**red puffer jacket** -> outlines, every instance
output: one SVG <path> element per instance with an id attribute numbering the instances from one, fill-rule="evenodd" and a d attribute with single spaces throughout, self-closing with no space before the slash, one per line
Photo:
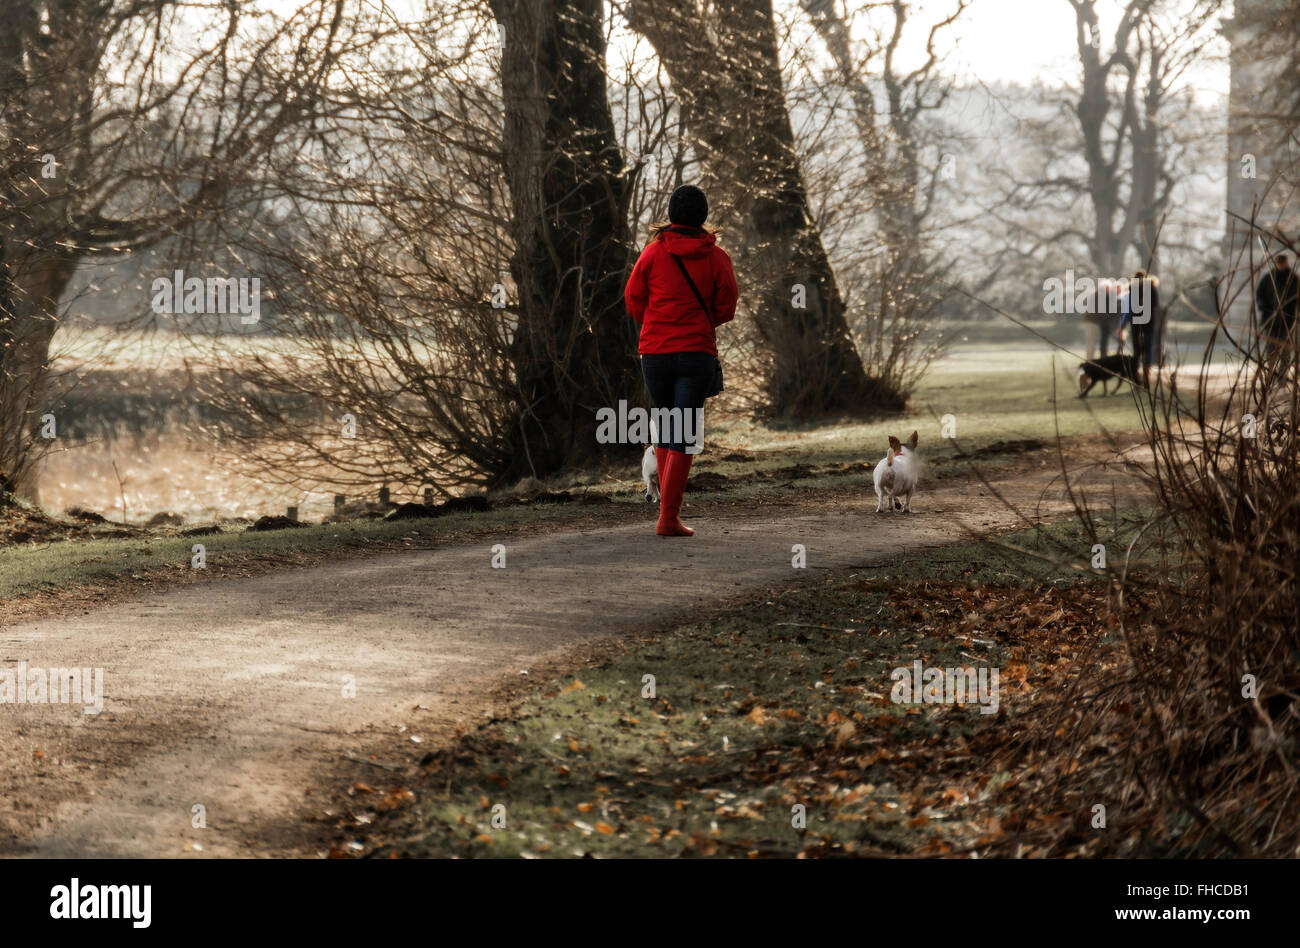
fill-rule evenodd
<path id="1" fill-rule="evenodd" d="M 642 252 L 632 272 L 625 291 L 627 310 L 640 326 L 639 353 L 643 355 L 694 352 L 717 354 L 712 328 L 689 285 L 671 255 L 680 257 L 709 308 L 712 327 L 734 319 L 738 295 L 737 282 L 729 256 L 717 246 L 715 236 L 701 229 L 675 225 L 660 234 Z"/>

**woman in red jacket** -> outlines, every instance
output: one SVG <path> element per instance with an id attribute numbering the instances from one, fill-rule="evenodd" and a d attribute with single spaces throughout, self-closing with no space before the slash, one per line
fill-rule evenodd
<path id="1" fill-rule="evenodd" d="M 703 228 L 708 212 L 708 202 L 700 188 L 687 185 L 676 189 L 669 202 L 669 225 L 655 225 L 652 239 L 638 259 L 625 290 L 626 308 L 640 326 L 639 351 L 648 392 L 656 409 L 678 409 L 672 416 L 684 423 L 673 430 L 658 430 L 656 446 L 661 502 L 656 534 L 663 536 L 690 536 L 694 532 L 679 521 L 682 499 L 693 456 L 702 449 L 699 419 L 713 377 L 717 352 L 714 328 L 734 318 L 738 294 L 736 278 L 729 256 L 716 245 L 716 234 Z"/>

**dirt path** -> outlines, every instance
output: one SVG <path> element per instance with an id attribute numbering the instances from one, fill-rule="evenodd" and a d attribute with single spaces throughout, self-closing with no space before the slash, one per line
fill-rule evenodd
<path id="1" fill-rule="evenodd" d="M 0 672 L 25 659 L 30 667 L 103 667 L 105 696 L 102 714 L 88 715 L 70 705 L 0 704 L 0 723 L 8 734 L 0 764 L 0 852 L 45 856 L 314 855 L 326 831 L 304 822 L 342 781 L 365 778 L 378 787 L 394 781 L 384 762 L 417 760 L 434 742 L 498 709 L 501 683 L 536 678 L 562 658 L 571 665 L 597 638 L 655 630 L 763 587 L 819 580 L 826 570 L 847 567 L 1014 526 L 1017 519 L 976 483 L 919 493 L 913 516 L 874 516 L 875 496 L 795 507 L 771 505 L 745 516 L 691 516 L 700 533 L 692 540 L 659 540 L 643 525 L 556 533 L 348 561 L 177 590 L 83 614 L 0 628 Z M 1032 510 L 1050 479 L 1046 468 L 1006 485 L 1014 499 Z M 1059 490 L 1049 489 L 1040 513 L 1065 510 Z M 808 569 L 791 568 L 792 545 L 805 544 Z M 506 569 L 491 568 L 492 542 L 505 544 Z M 205 807 L 207 828 L 191 828 L 193 806 Z M 345 677 L 355 682 L 355 697 L 345 696 Z M 345 760 L 374 754 L 376 762 Z"/>

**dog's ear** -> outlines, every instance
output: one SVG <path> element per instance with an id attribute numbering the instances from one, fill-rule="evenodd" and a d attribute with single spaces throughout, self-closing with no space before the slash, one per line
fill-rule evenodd
<path id="1" fill-rule="evenodd" d="M 919 436 L 918 431 L 914 430 L 911 435 L 908 442 L 908 447 L 913 450 L 917 447 Z"/>
<path id="2" fill-rule="evenodd" d="M 898 438 L 891 435 L 888 439 L 891 450 L 894 454 L 900 453 L 902 445 Z"/>

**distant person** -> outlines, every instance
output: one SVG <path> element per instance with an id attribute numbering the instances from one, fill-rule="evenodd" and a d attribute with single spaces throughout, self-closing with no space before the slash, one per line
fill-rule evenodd
<path id="1" fill-rule="evenodd" d="M 655 409 L 681 409 L 673 414 L 699 419 L 718 370 L 715 327 L 734 319 L 738 296 L 737 280 L 729 257 L 716 243 L 716 232 L 703 228 L 709 211 L 706 196 L 700 188 L 685 184 L 672 194 L 668 208 L 669 223 L 652 225 L 652 238 L 635 265 L 625 291 L 626 308 L 640 327 L 639 347 L 646 386 Z M 693 455 L 699 451 L 701 433 L 693 423 L 692 452 L 687 451 L 686 431 L 658 430 L 656 452 L 660 492 L 660 511 L 656 531 L 661 536 L 692 536 L 694 531 L 681 523 L 680 510 Z"/>
<path id="2" fill-rule="evenodd" d="M 1300 304 L 1300 278 L 1291 266 L 1288 254 L 1282 253 L 1275 258 L 1274 267 L 1261 278 L 1255 292 L 1256 310 L 1266 349 L 1266 358 L 1270 363 L 1284 356 L 1288 345 L 1294 345 L 1294 329 Z"/>
<path id="3" fill-rule="evenodd" d="M 1158 278 L 1148 274 L 1142 269 L 1134 273 L 1130 286 L 1128 311 L 1128 319 L 1131 324 L 1133 355 L 1141 370 L 1144 384 L 1149 386 L 1151 365 L 1160 365 L 1159 347 L 1162 338 L 1163 316 L 1160 299 Z"/>
<path id="4" fill-rule="evenodd" d="M 1117 355 L 1122 353 L 1126 325 L 1128 320 L 1129 290 L 1121 281 L 1107 281 L 1106 316 L 1101 323 L 1100 356 L 1104 359 L 1109 355 L 1110 347 L 1114 344 Z M 1116 305 L 1111 306 L 1112 299 Z"/>
<path id="5" fill-rule="evenodd" d="M 1151 323 L 1151 355 L 1150 364 L 1154 365 L 1158 371 L 1163 367 L 1165 352 L 1164 340 L 1168 321 L 1169 308 L 1164 306 L 1160 292 L 1160 279 L 1152 274 L 1152 295 L 1153 307 Z"/>
<path id="6" fill-rule="evenodd" d="M 1101 339 L 1107 317 L 1107 306 L 1111 291 L 1111 282 L 1105 279 L 1099 279 L 1088 310 L 1084 315 L 1086 361 L 1094 361 L 1098 354 L 1101 346 Z"/>

